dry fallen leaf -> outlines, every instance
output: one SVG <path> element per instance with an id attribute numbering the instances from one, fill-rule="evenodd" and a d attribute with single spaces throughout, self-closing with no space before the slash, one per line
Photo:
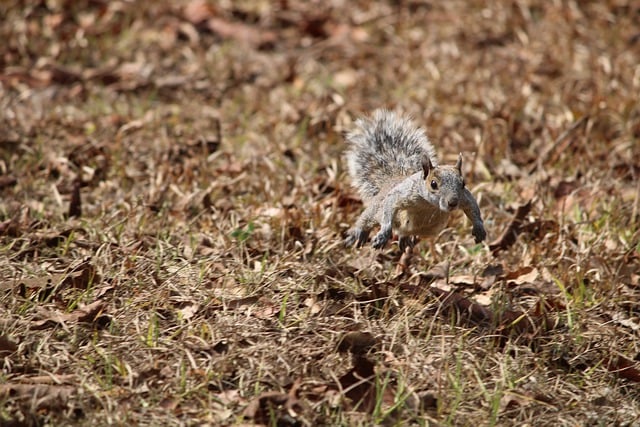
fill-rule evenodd
<path id="1" fill-rule="evenodd" d="M 277 40 L 277 33 L 239 22 L 231 22 L 220 18 L 212 17 L 207 22 L 207 26 L 210 30 L 224 38 L 231 38 L 256 48 L 264 48 L 270 46 Z"/>
<path id="2" fill-rule="evenodd" d="M 76 392 L 77 388 L 73 386 L 59 385 L 31 384 L 12 383 L 12 382 L 0 384 L 0 397 L 5 399 L 11 396 L 31 405 L 35 409 L 61 410 L 66 407 L 69 400 Z"/>
<path id="3" fill-rule="evenodd" d="M 79 175 L 74 181 L 72 189 L 71 197 L 69 205 L 68 217 L 71 218 L 77 217 L 78 218 L 82 216 L 82 211 L 81 194 L 80 190 L 83 185 L 82 179 Z"/>
<path id="4" fill-rule="evenodd" d="M 445 316 L 453 316 L 464 321 L 468 320 L 474 323 L 491 323 L 494 318 L 494 313 L 486 307 L 471 300 L 457 291 L 447 291 L 431 286 L 430 291 L 437 297 L 440 302 L 442 311 Z"/>
<path id="5" fill-rule="evenodd" d="M 190 320 L 196 314 L 200 307 L 200 305 L 196 303 L 187 306 L 179 310 L 180 315 L 182 319 L 186 320 Z"/>
<path id="6" fill-rule="evenodd" d="M 608 370 L 614 373 L 620 377 L 636 383 L 640 382 L 640 364 L 636 361 L 631 360 L 621 355 L 614 355 L 609 357 L 606 365 Z"/>
<path id="7" fill-rule="evenodd" d="M 0 176 L 0 190 L 1 190 L 7 187 L 11 187 L 17 184 L 18 181 L 16 177 L 11 175 L 4 175 Z"/>
<path id="8" fill-rule="evenodd" d="M 70 313 L 53 312 L 46 310 L 40 310 L 40 314 L 41 320 L 31 322 L 30 329 L 36 330 L 48 328 L 60 324 L 64 324 L 69 322 L 92 323 L 99 319 L 105 304 L 103 300 L 97 300 L 92 303 L 79 308 Z"/>
<path id="9" fill-rule="evenodd" d="M 636 424 L 640 282 L 640 152 L 640 113 L 637 96 L 640 38 L 635 3 L 621 0 L 600 2 L 440 2 L 424 0 L 369 2 L 242 1 L 184 0 L 177 2 L 17 0 L 2 2 L 0 72 L 0 330 L 1 393 L 0 424 L 97 425 L 124 419 L 130 424 L 259 425 L 357 425 L 482 424 L 490 411 L 496 424 Z M 498 237 L 489 255 L 480 246 L 464 251 L 469 224 L 461 211 L 436 238 L 436 252 L 421 243 L 396 277 L 397 243 L 385 251 L 343 249 L 340 237 L 365 207 L 346 177 L 345 138 L 357 117 L 380 107 L 403 110 L 423 125 L 444 165 L 464 151 L 465 176 L 478 199 L 488 232 Z M 68 400 L 54 385 L 75 389 Z M 528 213 L 517 207 L 536 197 Z"/>
<path id="10" fill-rule="evenodd" d="M 185 6 L 183 10 L 183 14 L 185 19 L 191 23 L 196 25 L 201 23 L 215 16 L 215 11 L 214 6 L 212 6 L 210 2 L 203 0 L 190 0 Z"/>
<path id="11" fill-rule="evenodd" d="M 288 393 L 276 392 L 264 392 L 252 400 L 244 410 L 242 414 L 243 418 L 252 420 L 257 423 L 267 424 L 273 421 L 273 417 L 287 419 L 295 419 L 301 411 L 302 407 L 302 403 L 297 396 L 301 382 L 298 378 L 292 385 Z"/>
<path id="12" fill-rule="evenodd" d="M 476 284 L 478 280 L 478 277 L 471 275 L 466 275 L 462 274 L 462 275 L 451 276 L 449 279 L 449 283 L 453 285 L 458 286 L 473 288 Z"/>
<path id="13" fill-rule="evenodd" d="M 5 335 L 0 335 L 0 356 L 6 356 L 11 354 L 18 350 L 18 346 L 12 340 Z"/>
<path id="14" fill-rule="evenodd" d="M 376 405 L 375 372 L 375 367 L 374 363 L 364 356 L 355 356 L 353 359 L 353 368 L 345 374 L 339 378 L 340 385 L 340 389 L 350 400 L 354 409 L 368 413 L 372 412 Z M 387 394 L 392 391 L 390 386 L 383 391 Z"/>
<path id="15" fill-rule="evenodd" d="M 345 334 L 340 340 L 337 347 L 338 351 L 343 352 L 347 351 L 355 355 L 362 355 L 367 353 L 378 342 L 370 332 L 353 331 Z"/>
<path id="16" fill-rule="evenodd" d="M 515 243 L 522 226 L 526 217 L 530 212 L 533 205 L 533 198 L 523 205 L 518 206 L 513 219 L 507 228 L 497 240 L 489 244 L 489 248 L 494 255 L 496 255 L 501 251 L 507 249 Z"/>
<path id="17" fill-rule="evenodd" d="M 504 278 L 508 284 L 521 285 L 527 283 L 533 283 L 539 275 L 538 269 L 532 266 L 526 266 L 513 271 L 509 272 L 504 275 Z"/>

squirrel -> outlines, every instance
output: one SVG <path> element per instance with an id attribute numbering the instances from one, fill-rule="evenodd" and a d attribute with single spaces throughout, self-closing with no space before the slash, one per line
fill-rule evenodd
<path id="1" fill-rule="evenodd" d="M 346 154 L 349 174 L 365 205 L 365 209 L 347 235 L 345 243 L 348 247 L 354 244 L 359 248 L 368 241 L 370 231 L 378 223 L 381 228 L 372 241 L 372 246 L 377 249 L 383 248 L 395 230 L 401 252 L 414 246 L 418 237 L 435 237 L 447 224 L 450 213 L 460 208 L 472 222 L 472 233 L 477 244 L 487 237 L 478 203 L 466 187 L 462 172 L 462 153 L 454 166 L 438 165 L 434 146 L 429 141 L 424 130 L 416 126 L 410 118 L 384 109 L 378 109 L 370 116 L 356 120 L 356 128 L 345 136 L 350 146 Z"/>

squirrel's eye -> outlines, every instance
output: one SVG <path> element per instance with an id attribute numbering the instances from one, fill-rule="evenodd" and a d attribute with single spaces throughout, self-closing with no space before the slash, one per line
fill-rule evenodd
<path id="1" fill-rule="evenodd" d="M 439 189 L 438 188 L 438 184 L 436 180 L 432 180 L 430 184 L 432 189 L 435 190 Z"/>

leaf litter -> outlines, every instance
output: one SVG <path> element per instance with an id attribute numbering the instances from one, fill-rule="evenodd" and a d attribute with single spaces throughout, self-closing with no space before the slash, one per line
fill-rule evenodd
<path id="1" fill-rule="evenodd" d="M 211 425 L 485 424 L 488 418 L 499 425 L 542 424 L 632 424 L 638 420 L 640 253 L 638 175 L 640 112 L 637 106 L 637 8 L 630 2 L 551 3 L 542 1 L 425 3 L 361 2 L 350 4 L 179 1 L 174 4 L 66 1 L 7 2 L 0 7 L 5 48 L 0 56 L 0 275 L 1 423 Z M 468 186 L 478 197 L 492 242 L 474 246 L 467 232 L 469 224 L 460 216 L 431 244 L 419 241 L 409 264 L 392 244 L 386 251 L 345 250 L 339 242 L 361 205 L 344 172 L 344 135 L 357 116 L 382 106 L 405 110 L 425 126 L 443 163 L 464 152 Z"/>

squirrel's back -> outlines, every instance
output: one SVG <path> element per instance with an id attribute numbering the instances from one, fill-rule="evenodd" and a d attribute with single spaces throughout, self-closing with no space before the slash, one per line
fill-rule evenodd
<path id="1" fill-rule="evenodd" d="M 347 155 L 348 169 L 353 183 L 364 199 L 369 199 L 377 195 L 382 187 L 391 180 L 398 177 L 409 176 L 422 170 L 422 157 L 424 153 L 428 154 L 433 166 L 438 166 L 434 148 L 428 139 L 423 129 L 416 126 L 410 118 L 384 109 L 377 109 L 371 117 L 358 119 L 356 123 L 356 129 L 347 134 L 346 138 L 350 145 Z"/>

